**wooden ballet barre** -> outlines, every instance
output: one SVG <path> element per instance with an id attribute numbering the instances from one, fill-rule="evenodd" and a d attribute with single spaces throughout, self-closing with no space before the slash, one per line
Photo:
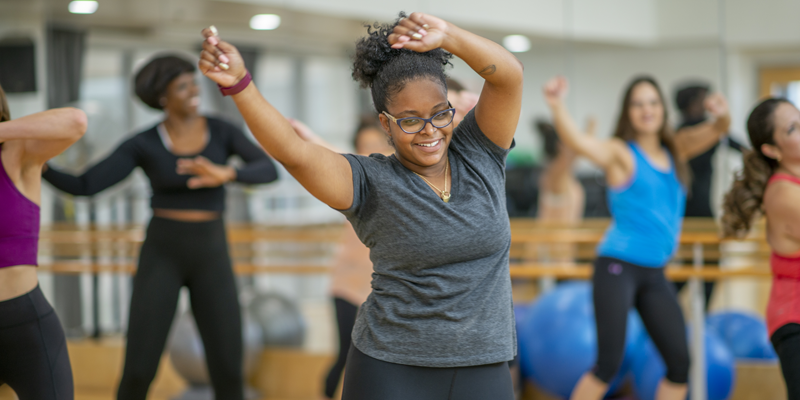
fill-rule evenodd
<path id="1" fill-rule="evenodd" d="M 94 274 L 103 273 L 112 273 L 135 274 L 137 268 L 135 263 L 123 263 L 102 265 L 97 263 L 89 263 L 78 261 L 64 261 L 44 264 L 39 266 L 39 271 L 60 274 L 73 274 L 90 273 Z M 306 275 L 329 274 L 332 268 L 324 265 L 259 265 L 243 263 L 236 263 L 233 267 L 234 273 L 238 275 L 251 275 L 263 273 L 278 274 L 282 273 L 289 274 Z"/>
<path id="2" fill-rule="evenodd" d="M 764 264 L 735 269 L 721 269 L 717 267 L 707 267 L 696 269 L 689 266 L 668 266 L 665 270 L 666 278 L 672 281 L 685 281 L 695 277 L 704 280 L 716 280 L 741 277 L 772 278 L 771 272 Z M 510 264 L 510 274 L 513 279 L 536 279 L 544 277 L 552 277 L 558 279 L 591 279 L 593 266 L 589 264 Z"/>
<path id="3" fill-rule="evenodd" d="M 699 269 L 685 266 L 670 266 L 666 268 L 665 273 L 668 279 L 674 281 L 683 281 L 693 278 L 699 278 L 705 280 L 718 280 L 722 279 L 751 277 L 760 278 L 771 278 L 771 272 L 765 264 L 756 264 L 747 267 L 736 269 L 721 269 L 717 267 L 707 267 Z M 530 263 L 512 263 L 509 268 L 511 279 L 536 279 L 544 277 L 551 277 L 559 279 L 590 279 L 592 274 L 592 264 L 552 264 Z M 332 270 L 330 266 L 307 264 L 259 265 L 248 263 L 235 263 L 233 267 L 234 273 L 238 275 L 275 274 L 312 275 L 329 274 Z M 113 273 L 134 274 L 137 266 L 133 263 L 124 263 L 103 265 L 78 261 L 66 261 L 40 265 L 40 271 L 60 274 L 101 273 Z"/>
<path id="4" fill-rule="evenodd" d="M 329 230 L 316 232 L 312 230 L 306 231 L 291 231 L 271 230 L 267 231 L 247 230 L 228 230 L 228 239 L 231 244 L 266 242 L 303 242 L 334 243 L 338 242 L 341 236 L 341 230 Z M 117 242 L 140 243 L 144 240 L 144 231 L 129 230 L 131 231 L 42 231 L 40 235 L 40 241 L 44 242 L 64 244 L 85 244 L 103 242 Z M 578 229 L 570 230 L 555 230 L 522 230 L 512 231 L 512 244 L 530 243 L 549 244 L 561 243 L 566 244 L 589 244 L 598 243 L 603 237 L 604 231 Z M 681 234 L 679 240 L 680 244 L 718 244 L 729 240 L 722 240 L 716 232 L 694 232 L 688 231 Z M 751 236 L 740 241 L 763 241 L 763 238 Z"/>

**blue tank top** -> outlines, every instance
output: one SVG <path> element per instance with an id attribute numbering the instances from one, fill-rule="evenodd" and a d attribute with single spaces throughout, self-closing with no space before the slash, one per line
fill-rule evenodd
<path id="1" fill-rule="evenodd" d="M 634 172 L 628 183 L 618 188 L 609 188 L 607 195 L 612 221 L 597 249 L 598 256 L 612 257 L 644 267 L 663 267 L 670 259 L 677 248 L 685 208 L 686 194 L 685 189 L 678 179 L 673 164 L 667 172 L 654 166 L 646 155 L 636 143 L 630 141 L 628 144 L 634 156 Z"/>

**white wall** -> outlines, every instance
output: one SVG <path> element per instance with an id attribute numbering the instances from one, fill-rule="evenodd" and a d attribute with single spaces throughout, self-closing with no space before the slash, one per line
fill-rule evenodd
<path id="1" fill-rule="evenodd" d="M 401 10 L 409 12 L 418 11 L 427 12 L 459 24 L 463 24 L 475 28 L 557 37 L 563 37 L 569 27 L 573 27 L 576 38 L 626 43 L 646 43 L 657 38 L 657 26 L 655 18 L 656 0 L 526 0 L 495 0 L 491 2 L 476 0 L 407 0 L 401 4 L 387 0 L 341 0 L 337 1 L 321 0 L 225 0 L 234 3 L 244 3 L 271 6 L 316 13 L 323 13 L 348 18 L 391 20 Z"/>

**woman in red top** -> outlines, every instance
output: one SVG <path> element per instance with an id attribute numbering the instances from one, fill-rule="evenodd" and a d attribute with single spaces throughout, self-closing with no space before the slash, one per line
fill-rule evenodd
<path id="1" fill-rule="evenodd" d="M 772 249 L 771 264 L 773 283 L 767 310 L 767 324 L 772 343 L 779 357 L 790 400 L 800 400 L 800 206 L 800 115 L 800 111 L 786 99 L 770 98 L 760 103 L 751 113 L 748 119 L 747 126 L 753 150 L 746 155 L 744 169 L 727 195 L 724 202 L 723 229 L 726 237 L 741 237 L 747 234 L 756 216 L 763 213 L 767 220 L 767 241 Z"/>

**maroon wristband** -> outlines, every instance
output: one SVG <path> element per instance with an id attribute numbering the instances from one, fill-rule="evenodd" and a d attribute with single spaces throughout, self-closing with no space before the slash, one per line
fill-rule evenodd
<path id="1" fill-rule="evenodd" d="M 248 86 L 252 80 L 251 74 L 248 71 L 245 77 L 233 86 L 229 87 L 223 87 L 218 84 L 218 86 L 223 96 L 228 96 L 237 94 L 244 90 Z"/>

